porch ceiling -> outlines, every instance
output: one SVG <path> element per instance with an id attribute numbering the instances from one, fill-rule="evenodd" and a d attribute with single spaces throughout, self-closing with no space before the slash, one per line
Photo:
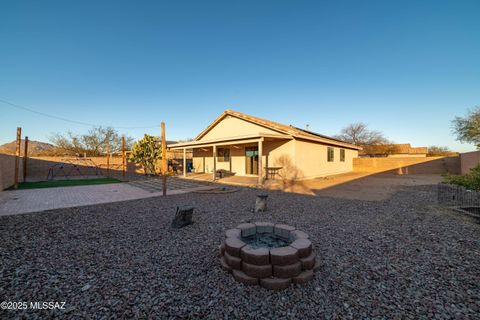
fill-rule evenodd
<path id="1" fill-rule="evenodd" d="M 288 140 L 293 139 L 293 137 L 289 135 L 273 134 L 266 134 L 260 133 L 256 135 L 249 135 L 234 137 L 227 137 L 219 139 L 207 140 L 193 141 L 182 143 L 173 144 L 167 147 L 172 150 L 197 148 L 206 147 L 219 146 L 237 144 L 241 144 L 252 143 L 257 142 L 262 139 L 267 140 L 283 139 L 283 140 L 287 139 Z"/>

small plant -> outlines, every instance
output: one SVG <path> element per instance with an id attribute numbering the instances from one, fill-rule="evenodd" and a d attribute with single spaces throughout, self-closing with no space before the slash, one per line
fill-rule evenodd
<path id="1" fill-rule="evenodd" d="M 480 165 L 478 165 L 471 169 L 470 172 L 464 175 L 454 175 L 448 174 L 444 175 L 444 182 L 449 184 L 453 184 L 465 187 L 466 189 L 476 191 L 480 191 Z"/>
<path id="2" fill-rule="evenodd" d="M 146 174 L 156 175 L 157 170 L 156 166 L 158 161 L 162 158 L 161 150 L 161 146 L 157 139 L 153 136 L 145 134 L 142 139 L 134 143 L 131 152 L 129 159 L 132 162 L 142 165 Z"/>

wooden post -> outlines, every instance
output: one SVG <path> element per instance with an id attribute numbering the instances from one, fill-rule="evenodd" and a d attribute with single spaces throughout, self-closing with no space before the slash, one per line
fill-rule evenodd
<path id="1" fill-rule="evenodd" d="M 122 176 L 125 177 L 126 168 L 125 159 L 125 138 L 126 137 L 122 136 Z"/>
<path id="2" fill-rule="evenodd" d="M 216 149 L 216 145 L 213 145 L 213 181 L 217 180 L 216 179 L 216 151 L 217 153 Z"/>
<path id="3" fill-rule="evenodd" d="M 162 160 L 162 164 L 163 186 L 162 190 L 163 192 L 163 196 L 166 196 L 167 190 L 167 176 L 168 172 L 167 151 L 166 143 L 165 130 L 165 124 L 163 121 L 161 124 L 161 135 L 162 133 L 161 140 L 161 144 Z"/>
<path id="4" fill-rule="evenodd" d="M 263 156 L 263 138 L 258 141 L 258 183 L 260 186 L 263 182 Z"/>
<path id="5" fill-rule="evenodd" d="M 19 175 L 20 157 L 21 141 L 21 127 L 17 127 L 16 146 L 15 162 L 14 181 L 14 189 L 18 189 Z"/>
<path id="6" fill-rule="evenodd" d="M 24 146 L 24 153 L 23 170 L 23 182 L 26 182 L 27 172 L 27 168 L 28 150 L 28 136 L 25 137 Z"/>
<path id="7" fill-rule="evenodd" d="M 106 161 L 107 163 L 107 177 L 111 176 L 110 175 L 109 169 L 110 167 L 110 145 L 108 142 L 107 147 Z"/>
<path id="8" fill-rule="evenodd" d="M 186 148 L 184 148 L 183 151 L 183 176 L 185 177 L 187 176 L 186 159 Z"/>

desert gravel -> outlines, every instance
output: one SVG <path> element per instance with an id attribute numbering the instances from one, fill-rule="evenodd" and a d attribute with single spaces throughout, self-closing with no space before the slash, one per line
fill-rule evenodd
<path id="1" fill-rule="evenodd" d="M 66 301 L 66 310 L 0 310 L 0 318 L 88 318 L 95 319 L 136 318 L 211 318 L 388 319 L 480 319 L 480 225 L 475 220 L 435 205 L 435 186 L 406 187 L 386 201 L 361 201 L 316 197 L 269 191 L 268 213 L 251 213 L 256 195 L 264 192 L 253 189 L 241 189 L 237 192 L 225 194 L 188 194 L 58 210 L 39 213 L 0 217 L 0 300 L 5 301 Z M 222 270 L 218 261 L 218 246 L 224 237 L 224 231 L 246 221 L 270 221 L 296 226 L 309 234 L 322 263 L 312 282 L 305 285 L 293 285 L 286 290 L 275 292 L 256 287 L 248 287 L 236 282 L 231 275 Z M 180 230 L 169 229 L 177 205 L 193 205 L 195 224 Z"/>

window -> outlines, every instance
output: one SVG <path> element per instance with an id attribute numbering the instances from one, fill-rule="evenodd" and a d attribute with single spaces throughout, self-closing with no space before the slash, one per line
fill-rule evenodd
<path id="1" fill-rule="evenodd" d="M 230 161 L 230 149 L 226 148 L 218 148 L 217 151 L 217 161 L 220 162 L 226 162 Z"/>
<path id="2" fill-rule="evenodd" d="M 345 149 L 340 149 L 340 160 L 341 162 L 345 162 Z"/>
<path id="3" fill-rule="evenodd" d="M 327 161 L 329 162 L 333 162 L 334 160 L 334 148 L 332 147 L 328 147 L 327 152 Z"/>

